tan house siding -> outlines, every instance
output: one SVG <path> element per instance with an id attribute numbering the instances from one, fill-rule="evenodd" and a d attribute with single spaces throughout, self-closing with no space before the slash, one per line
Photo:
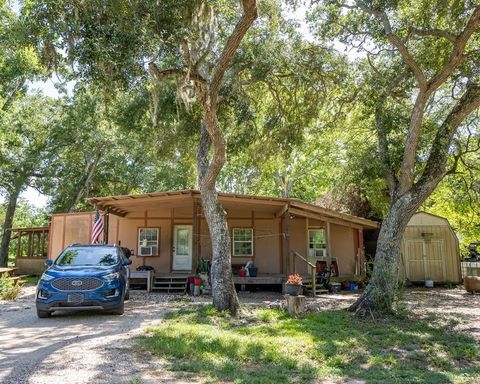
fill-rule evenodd
<path id="1" fill-rule="evenodd" d="M 355 270 L 355 258 L 351 255 L 356 255 L 355 238 L 355 233 L 356 229 L 340 226 L 332 223 L 331 228 L 331 241 L 332 257 L 336 258 L 339 272 L 339 274 L 354 274 Z"/>
<path id="2" fill-rule="evenodd" d="M 192 225 L 192 268 L 194 272 L 200 258 L 211 259 L 212 253 L 209 230 L 201 209 L 201 200 L 195 197 L 196 191 L 183 193 L 159 194 L 132 196 L 120 196 L 113 199 L 116 205 L 109 206 L 108 241 L 134 250 L 132 269 L 142 265 L 149 265 L 155 268 L 157 273 L 170 273 L 172 269 L 173 247 L 173 230 L 175 225 Z M 249 196 L 238 196 L 225 195 L 223 203 L 227 213 L 227 219 L 230 232 L 236 227 L 253 229 L 253 256 L 232 256 L 232 264 L 243 265 L 252 259 L 260 274 L 287 274 L 295 271 L 304 275 L 308 274 L 307 264 L 292 255 L 293 250 L 305 257 L 308 257 L 308 228 L 327 227 L 327 210 L 315 212 L 316 206 L 306 206 L 315 211 L 305 211 L 305 215 L 302 207 L 296 207 L 293 214 L 288 212 L 289 205 L 287 200 Z M 64 247 L 72 243 L 90 243 L 94 212 L 82 213 L 52 215 L 49 258 L 56 258 Z M 330 241 L 332 256 L 337 258 L 341 274 L 353 274 L 355 270 L 355 256 L 359 245 L 356 236 L 360 223 L 366 222 L 367 228 L 376 224 L 364 219 L 347 216 L 338 217 L 337 213 L 333 213 L 332 221 L 337 222 L 343 220 L 346 225 L 332 224 Z M 159 255 L 142 257 L 137 256 L 138 250 L 138 228 L 159 228 Z"/>

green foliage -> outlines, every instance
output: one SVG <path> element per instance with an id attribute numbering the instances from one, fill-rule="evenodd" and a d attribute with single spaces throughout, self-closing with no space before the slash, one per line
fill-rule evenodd
<path id="1" fill-rule="evenodd" d="M 22 285 L 18 282 L 16 282 L 8 277 L 8 274 L 4 273 L 0 275 L 0 300 L 9 300 L 7 301 L 15 300 L 18 296 L 20 294 Z"/>
<path id="2" fill-rule="evenodd" d="M 213 311 L 209 305 L 194 309 L 185 309 L 169 314 L 159 326 L 149 328 L 145 336 L 139 339 L 140 346 L 167 361 L 165 368 L 172 371 L 195 373 L 210 382 L 261 383 L 295 382 L 306 383 L 318 380 L 354 378 L 371 382 L 420 383 L 442 383 L 446 382 L 465 383 L 475 379 L 480 373 L 476 361 L 480 353 L 474 340 L 460 333 L 453 332 L 441 324 L 410 319 L 379 321 L 374 324 L 358 320 L 345 311 L 331 311 L 308 315 L 305 319 L 292 319 L 282 311 L 262 309 L 244 308 L 242 316 L 235 318 Z"/>

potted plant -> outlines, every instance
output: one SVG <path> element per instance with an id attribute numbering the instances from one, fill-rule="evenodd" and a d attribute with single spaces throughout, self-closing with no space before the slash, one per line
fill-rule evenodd
<path id="1" fill-rule="evenodd" d="M 289 275 L 288 279 L 285 285 L 285 293 L 290 295 L 293 296 L 297 296 L 302 292 L 303 286 L 302 281 L 302 277 L 298 274 L 291 274 L 293 275 Z"/>

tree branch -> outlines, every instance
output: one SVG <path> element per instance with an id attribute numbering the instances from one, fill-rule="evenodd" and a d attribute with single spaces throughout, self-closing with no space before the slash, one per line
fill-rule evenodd
<path id="1" fill-rule="evenodd" d="M 455 40 L 450 59 L 448 63 L 428 82 L 428 93 L 430 94 L 436 90 L 441 85 L 445 82 L 445 81 L 465 58 L 464 51 L 469 40 L 472 35 L 480 27 L 480 4 L 472 14 L 465 28 Z"/>
<path id="2" fill-rule="evenodd" d="M 258 15 L 256 0 L 242 0 L 243 14 L 229 38 L 222 52 L 218 62 L 215 67 L 209 91 L 211 102 L 212 104 L 217 102 L 218 95 L 225 72 L 229 65 L 244 36 Z"/>
<path id="3" fill-rule="evenodd" d="M 420 66 L 413 57 L 406 46 L 397 35 L 395 35 L 392 29 L 391 24 L 386 13 L 383 11 L 372 9 L 368 7 L 361 1 L 356 1 L 356 6 L 365 12 L 370 14 L 374 16 L 379 19 L 382 23 L 384 31 L 387 37 L 391 44 L 395 46 L 400 53 L 404 62 L 412 71 L 419 85 L 420 89 L 426 89 L 427 85 L 426 78 Z"/>
<path id="4" fill-rule="evenodd" d="M 1 109 L 2 111 L 6 111 L 10 105 L 13 101 L 18 92 L 19 92 L 24 85 L 26 81 L 26 77 L 22 77 L 17 85 L 13 90 L 11 94 L 9 95 L 7 99 L 3 105 Z"/>
<path id="5" fill-rule="evenodd" d="M 437 133 L 424 171 L 420 179 L 417 184 L 420 188 L 431 180 L 438 181 L 445 176 L 447 172 L 445 168 L 448 156 L 448 151 L 454 135 L 458 128 L 468 116 L 480 106 L 480 84 L 474 83 L 469 83 L 465 92 L 446 118 Z"/>
<path id="6" fill-rule="evenodd" d="M 149 64 L 149 71 L 153 78 L 158 82 L 168 77 L 182 78 L 186 78 L 192 80 L 203 82 L 207 82 L 201 75 L 194 71 L 188 72 L 184 69 L 176 68 L 164 70 L 160 70 L 155 63 L 151 62 Z"/>
<path id="7" fill-rule="evenodd" d="M 447 31 L 435 28 L 429 29 L 426 30 L 417 28 L 413 26 L 409 28 L 409 35 L 412 34 L 419 36 L 428 36 L 441 37 L 446 39 L 452 42 L 456 42 L 457 36 Z"/>

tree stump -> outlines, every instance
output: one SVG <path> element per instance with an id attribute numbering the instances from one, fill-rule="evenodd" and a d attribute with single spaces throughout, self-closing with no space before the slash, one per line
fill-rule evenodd
<path id="1" fill-rule="evenodd" d="M 292 296 L 287 294 L 284 296 L 285 300 L 285 307 L 292 318 L 296 318 L 303 317 L 305 314 L 305 307 L 306 297 L 302 295 L 294 296 Z"/>

